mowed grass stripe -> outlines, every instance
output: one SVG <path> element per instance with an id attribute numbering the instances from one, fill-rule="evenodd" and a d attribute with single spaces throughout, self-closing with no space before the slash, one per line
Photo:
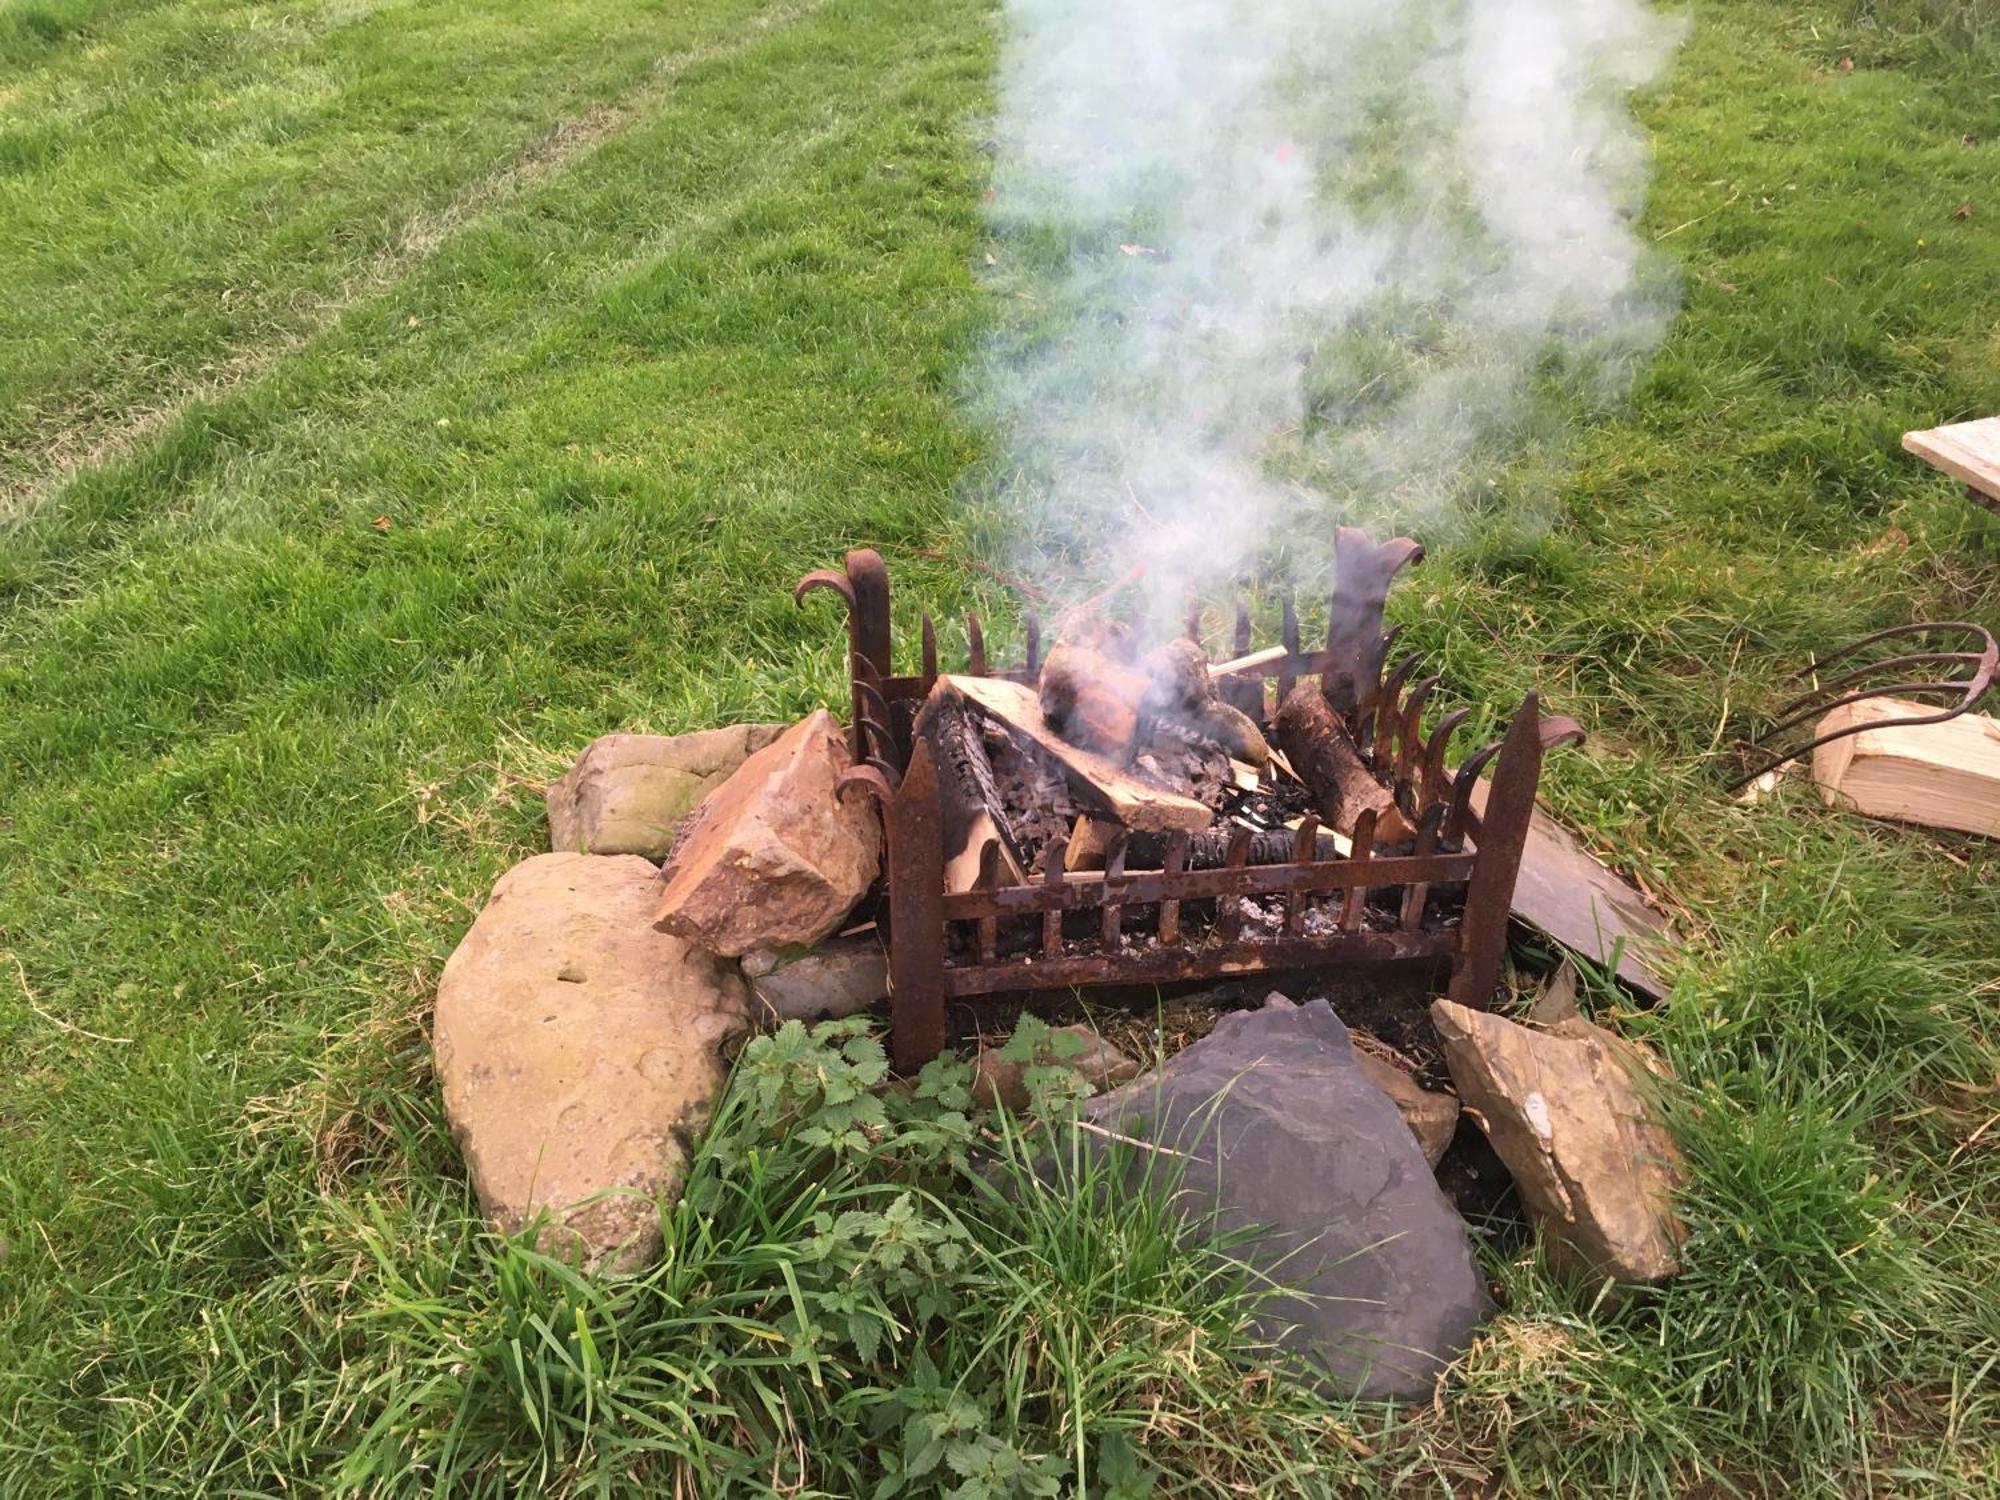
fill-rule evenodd
<path id="1" fill-rule="evenodd" d="M 60 484 L 61 477 L 154 426 L 191 392 L 230 381 L 317 329 L 333 309 L 426 252 L 454 219 L 509 190 L 513 170 L 543 175 L 646 106 L 647 91 L 793 17 L 797 3 L 762 10 L 745 0 L 714 0 L 666 13 L 634 0 L 582 6 L 567 0 L 525 12 L 479 0 L 361 6 L 318 0 L 279 6 L 188 5 L 165 8 L 119 42 L 0 86 L 0 271 L 15 294 L 0 312 L 0 338 L 12 355 L 0 373 L 0 523 Z"/>
<path id="2" fill-rule="evenodd" d="M 792 24 L 818 10 L 827 0 L 794 0 L 759 13 L 727 37 L 661 57 L 639 83 L 614 100 L 559 123 L 443 207 L 417 211 L 371 259 L 353 269 L 292 325 L 266 342 L 236 349 L 222 364 L 157 395 L 158 405 L 136 407 L 98 433 L 62 429 L 44 437 L 40 449 L 21 455 L 21 472 L 9 477 L 0 470 L 0 524 L 30 516 L 55 497 L 78 472 L 130 454 L 198 402 L 211 401 L 258 377 L 332 325 L 345 312 L 407 276 L 449 236 L 502 204 L 559 177 L 585 155 L 656 106 L 664 93 L 694 69 L 726 62 L 770 30 Z"/>
<path id="3" fill-rule="evenodd" d="M 257 649 L 239 651 L 243 622 L 262 608 L 295 608 L 299 603 L 254 576 L 274 556 L 288 565 L 318 550 L 349 564 L 351 542 L 385 540 L 370 524 L 369 505 L 389 497 L 412 534 L 432 525 L 441 533 L 509 520 L 521 497 L 501 491 L 488 506 L 476 487 L 427 516 L 428 461 L 470 451 L 499 467 L 547 460 L 532 433 L 517 447 L 484 448 L 478 436 L 441 431 L 426 414 L 436 408 L 463 409 L 466 390 L 491 389 L 493 374 L 515 389 L 494 408 L 540 416 L 546 403 L 574 392 L 579 375 L 630 379 L 626 348 L 613 346 L 599 359 L 606 317 L 625 316 L 633 276 L 648 267 L 709 265 L 748 209 L 775 197 L 773 187 L 887 112 L 922 73 L 966 71 L 949 55 L 941 62 L 921 57 L 883 80 L 870 96 L 843 95 L 825 120 L 717 181 L 720 198 L 684 202 L 644 249 L 597 266 L 571 303 L 535 298 L 540 324 L 508 321 L 500 346 L 463 348 L 434 383 L 394 381 L 370 391 L 353 427 L 343 433 L 306 421 L 297 447 L 282 430 L 267 431 L 268 458 L 218 475 L 262 485 L 267 462 L 296 465 L 289 477 L 311 484 L 365 477 L 385 447 L 401 451 L 404 432 L 375 430 L 369 420 L 405 422 L 430 451 L 412 454 L 411 482 L 394 498 L 366 490 L 363 508 L 259 508 L 249 501 L 193 521 L 148 514 L 147 525 L 102 559 L 112 571 L 87 593 L 40 607 L 20 607 L 7 618 L 5 686 L 20 710 L 2 789 L 25 792 L 42 773 L 64 774 L 82 757 L 105 754 L 144 762 L 190 742 L 214 746 L 233 728 L 263 722 L 259 703 L 237 701 L 236 692 L 272 683 L 288 693 L 313 680 L 325 661 L 260 662 Z M 515 340 L 537 349 L 547 377 L 530 386 L 501 366 Z M 106 735 L 99 713 L 107 693 L 123 707 L 116 733 Z M 567 339 L 582 370 L 560 368 L 547 343 Z M 331 623 L 303 634 L 339 651 L 343 633 Z M 280 388 L 270 397 L 274 410 L 290 414 L 300 393 Z M 829 502 L 865 513 L 866 503 L 836 493 Z M 196 505 L 224 505 L 220 487 L 204 491 Z M 944 367 L 934 358 L 923 373 L 935 382 Z M 103 767 L 115 784 L 131 765 Z M 385 684 L 367 688 L 369 703 L 381 701 Z M 250 644 L 267 651 L 279 642 L 265 635 Z M 522 227 L 523 249 L 535 244 L 532 228 Z M 696 628 L 725 629 L 712 617 Z M 791 358 L 781 346 L 763 357 Z"/>
<path id="4" fill-rule="evenodd" d="M 141 1019 L 130 1045 L 103 1045 L 46 1023 L 0 985 L 0 1032 L 22 1064 L 0 1093 L 0 1116 L 30 1132 L 3 1202 L 13 1257 L 0 1303 L 10 1338 L 0 1465 L 60 1489 L 112 1472 L 133 1487 L 270 1490 L 275 1473 L 304 1485 L 366 1415 L 343 1403 L 361 1374 L 349 1256 L 366 1251 L 365 1199 L 404 1242 L 463 1259 L 472 1233 L 423 1071 L 421 1005 L 467 906 L 532 836 L 536 803 L 517 783 L 518 746 L 648 705 L 656 723 L 704 717 L 717 691 L 758 712 L 787 712 L 819 693 L 828 621 L 795 615 L 755 542 L 828 536 L 836 513 L 920 530 L 957 465 L 945 388 L 967 321 L 976 184 L 955 142 L 984 85 L 977 7 L 842 6 L 821 32 L 749 54 L 706 83 L 693 120 L 663 112 L 590 159 L 549 203 L 519 203 L 425 268 L 436 296 L 458 301 L 429 354 L 381 366 L 311 348 L 235 399 L 259 458 L 205 470 L 217 528 L 200 547 L 153 523 L 123 535 L 84 599 L 15 609 L 5 650 L 0 925 L 42 1012 L 81 1025 L 100 1009 Z M 404 420 L 435 444 L 411 455 L 413 508 L 382 534 L 351 508 L 380 465 L 406 449 Z M 595 445 L 571 401 L 620 396 L 619 425 L 655 451 L 600 460 L 566 451 Z M 814 649 L 729 675 L 691 641 L 729 639 L 735 665 L 773 617 Z M 427 415 L 435 391 L 486 389 L 491 402 L 462 446 Z M 357 1132 L 312 1076 L 329 1054 L 371 1081 Z M 544 373 L 531 382 L 495 326 L 520 308 Z M 873 345 L 863 367 L 811 351 L 832 326 Z M 732 369 L 749 375 L 704 413 L 672 402 Z M 47 880 L 22 881 L 19 852 L 54 838 Z M 328 342 L 365 347 L 378 330 L 360 315 Z M 830 477 L 874 472 L 878 492 L 863 502 Z M 865 426 L 834 404 L 859 373 Z M 318 380 L 333 398 L 316 412 L 290 405 Z M 625 205 L 617 219 L 579 209 L 576 195 Z"/>
<path id="5" fill-rule="evenodd" d="M 561 178 L 531 184 L 464 224 L 429 265 L 340 311 L 325 329 L 263 372 L 209 399 L 190 402 L 141 454 L 78 474 L 62 500 L 0 534 L 0 631 L 32 628 L 34 600 L 58 604 L 77 597 L 107 551 L 121 546 L 127 525 L 163 527 L 166 545 L 210 544 L 218 533 L 246 525 L 266 496 L 288 511 L 297 495 L 265 481 L 315 459 L 330 434 L 376 421 L 396 431 L 403 485 L 430 472 L 427 459 L 452 447 L 453 436 L 410 421 L 412 383 L 440 390 L 429 405 L 466 403 L 443 389 L 461 371 L 473 371 L 482 386 L 543 361 L 534 338 L 570 306 L 731 213 L 801 150 L 817 149 L 828 126 L 850 118 L 852 101 L 835 90 L 802 87 L 796 68 L 875 83 L 876 60 L 843 50 L 852 22 L 837 18 L 822 26 L 764 28 L 722 68 L 682 70 L 630 141 L 613 134 L 579 156 Z M 643 161 L 643 189 L 632 188 Z"/>

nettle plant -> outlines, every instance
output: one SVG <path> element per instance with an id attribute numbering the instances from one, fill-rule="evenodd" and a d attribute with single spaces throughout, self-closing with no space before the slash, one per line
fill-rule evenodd
<path id="1" fill-rule="evenodd" d="M 1009 1290 L 996 1219 L 1006 1219 L 1034 1141 L 1090 1093 L 1088 1082 L 1061 1061 L 1084 1051 L 1081 1041 L 1025 1016 L 999 1056 L 1023 1066 L 1034 1125 L 974 1110 L 969 1066 L 949 1056 L 932 1061 L 910 1088 L 889 1083 L 885 1049 L 864 1018 L 806 1028 L 794 1021 L 749 1043 L 680 1212 L 713 1222 L 750 1172 L 762 1193 L 810 1200 L 810 1234 L 785 1270 L 791 1309 L 776 1318 L 792 1355 L 826 1381 L 887 1380 L 865 1398 L 876 1497 L 941 1493 L 962 1500 L 1060 1494 L 1079 1468 L 1072 1453 L 1051 1445 L 1045 1422 L 1021 1426 L 984 1357 L 997 1350 L 991 1309 Z M 1135 1496 L 1151 1492 L 1149 1468 L 1123 1434 L 1107 1431 L 1095 1444 L 1098 1493 Z M 801 1462 L 789 1482 L 811 1483 L 810 1463 Z"/>

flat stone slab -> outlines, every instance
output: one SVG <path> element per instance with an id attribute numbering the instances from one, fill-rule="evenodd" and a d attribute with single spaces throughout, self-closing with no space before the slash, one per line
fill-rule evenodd
<path id="1" fill-rule="evenodd" d="M 1663 973 L 1683 945 L 1669 920 L 1639 890 L 1595 859 L 1569 831 L 1538 808 L 1533 813 L 1511 907 L 1513 916 L 1600 965 L 1608 964 L 1614 951 L 1619 952 L 1618 978 L 1657 999 L 1667 992 Z M 1472 791 L 1473 807 L 1483 814 L 1489 781 L 1475 781 Z"/>
<path id="2" fill-rule="evenodd" d="M 743 724 L 678 735 L 614 734 L 601 737 L 588 746 L 570 771 L 549 787 L 546 796 L 551 848 L 556 852 L 639 855 L 657 862 L 667 857 L 683 820 L 754 752 L 771 743 L 786 726 L 773 724 Z"/>
<path id="3" fill-rule="evenodd" d="M 443 970 L 432 1038 L 446 1111 L 482 1208 L 501 1232 L 518 1233 L 546 1209 L 554 1220 L 539 1238 L 545 1252 L 577 1255 L 586 1267 L 629 1271 L 653 1262 L 661 1252 L 660 1205 L 677 1197 L 688 1157 L 728 1076 L 724 1046 L 747 1026 L 748 990 L 734 967 L 650 926 L 660 884 L 658 872 L 642 857 L 554 853 L 533 857 L 507 873 Z"/>
<path id="4" fill-rule="evenodd" d="M 1345 1028 L 1324 1000 L 1297 1007 L 1283 1001 L 1259 1011 L 1229 1015 L 1160 1069 L 1084 1106 L 1085 1119 L 1186 1155 L 1152 1166 L 1184 1169 L 1176 1202 L 1191 1220 L 1228 1231 L 1256 1228 L 1262 1232 L 1233 1252 L 1285 1289 L 1261 1308 L 1259 1326 L 1336 1395 L 1395 1400 L 1428 1400 L 1445 1365 L 1464 1352 L 1491 1305 L 1466 1227 L 1443 1196 L 1412 1132 L 1390 1099 L 1362 1075 Z"/>

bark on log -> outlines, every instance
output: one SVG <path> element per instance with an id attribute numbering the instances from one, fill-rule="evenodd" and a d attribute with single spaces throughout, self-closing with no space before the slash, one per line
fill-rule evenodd
<path id="1" fill-rule="evenodd" d="M 1376 779 L 1346 727 L 1316 683 L 1299 683 L 1281 706 L 1274 726 L 1277 744 L 1312 793 L 1317 811 L 1330 827 L 1350 837 L 1363 811 L 1376 813 L 1377 843 L 1397 844 L 1411 837 L 1413 832 L 1397 807 L 1389 790 Z"/>
<path id="2" fill-rule="evenodd" d="M 1000 844 L 1003 876 L 1018 883 L 1028 866 L 1019 842 L 1011 828 L 975 718 L 963 698 L 951 691 L 938 691 L 926 702 L 913 727 L 913 734 L 929 744 L 939 778 L 946 891 L 957 894 L 977 888 L 982 849 L 990 840 Z"/>
<path id="3" fill-rule="evenodd" d="M 1184 869 L 1192 870 L 1220 869 L 1226 865 L 1228 848 L 1234 828 L 1220 827 L 1191 835 Z M 1289 863 L 1294 859 L 1295 832 L 1286 828 L 1252 832 L 1245 863 L 1254 867 Z M 1157 870 L 1163 868 L 1166 843 L 1164 835 L 1133 834 L 1127 844 L 1127 870 Z"/>

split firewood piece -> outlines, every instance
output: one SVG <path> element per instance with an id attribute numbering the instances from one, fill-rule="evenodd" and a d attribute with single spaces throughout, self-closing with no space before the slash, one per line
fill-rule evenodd
<path id="1" fill-rule="evenodd" d="M 984 852 L 990 844 L 997 849 L 1001 872 L 1009 883 L 1021 883 L 1028 863 L 1006 813 L 978 725 L 962 698 L 934 692 L 919 712 L 912 734 L 929 745 L 938 774 L 943 829 L 945 890 L 954 895 L 980 888 Z"/>
<path id="2" fill-rule="evenodd" d="M 1337 857 L 1346 858 L 1352 856 L 1353 844 L 1350 837 L 1322 824 L 1317 830 L 1316 841 L 1319 858 Z M 1295 832 L 1304 824 L 1304 817 L 1288 819 L 1283 826 Z"/>
<path id="3" fill-rule="evenodd" d="M 1214 698 L 1187 716 L 1187 725 L 1196 733 L 1219 744 L 1231 757 L 1261 771 L 1270 764 L 1271 747 L 1255 720 L 1239 708 Z"/>
<path id="4" fill-rule="evenodd" d="M 1943 722 L 1888 724 L 1879 722 L 1938 713 L 1937 706 L 1890 698 L 1870 698 L 1837 708 L 1821 719 L 1814 732 L 1821 736 L 1857 725 L 1877 725 L 1814 749 L 1811 772 L 1825 803 L 1868 816 L 2000 838 L 2000 719 L 1972 712 Z"/>
<path id="5" fill-rule="evenodd" d="M 1147 678 L 1090 646 L 1066 639 L 1050 650 L 1039 679 L 1039 698 L 1044 721 L 1070 743 L 1116 755 L 1129 750 L 1139 730 L 1142 703 L 1150 686 Z"/>
<path id="6" fill-rule="evenodd" d="M 1103 869 L 1113 847 L 1126 831 L 1121 825 L 1111 819 L 1082 814 L 1076 820 L 1066 849 L 1065 868 L 1071 872 Z"/>
<path id="7" fill-rule="evenodd" d="M 1209 827 L 1214 815 L 1206 804 L 1150 783 L 1105 756 L 1069 742 L 1047 723 L 1035 690 L 1005 679 L 949 675 L 940 678 L 937 693 L 953 694 L 976 711 L 1047 754 L 1060 767 L 1078 800 L 1133 830 L 1146 832 L 1197 831 Z"/>
<path id="8" fill-rule="evenodd" d="M 1413 836 L 1412 829 L 1395 804 L 1390 791 L 1375 778 L 1346 727 L 1315 682 L 1297 685 L 1281 707 L 1274 727 L 1280 749 L 1300 771 L 1322 817 L 1336 830 L 1351 837 L 1362 812 L 1374 812 L 1376 841 L 1396 845 Z"/>

